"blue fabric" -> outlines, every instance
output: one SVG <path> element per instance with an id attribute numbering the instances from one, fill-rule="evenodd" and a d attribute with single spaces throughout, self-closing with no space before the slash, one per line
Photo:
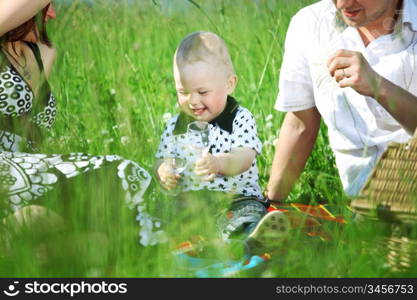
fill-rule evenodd
<path id="1" fill-rule="evenodd" d="M 259 256 L 246 256 L 240 260 L 230 260 L 222 261 L 214 259 L 196 258 L 183 253 L 182 253 L 175 256 L 176 262 L 178 266 L 187 270 L 191 272 L 195 276 L 199 278 L 227 277 L 231 277 L 235 276 L 244 271 L 251 270 L 264 264 L 268 261 Z"/>

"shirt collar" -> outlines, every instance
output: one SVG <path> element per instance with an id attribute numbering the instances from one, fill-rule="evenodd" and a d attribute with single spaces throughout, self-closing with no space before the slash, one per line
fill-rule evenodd
<path id="1" fill-rule="evenodd" d="M 233 122 L 235 118 L 239 104 L 233 97 L 229 96 L 228 95 L 226 105 L 223 111 L 216 118 L 209 122 L 211 124 L 216 124 L 222 129 L 232 134 L 233 128 Z M 186 133 L 188 124 L 196 120 L 181 111 L 175 125 L 173 133 L 176 135 Z"/>
<path id="2" fill-rule="evenodd" d="M 404 24 L 409 23 L 413 31 L 417 31 L 417 0 L 404 0 L 403 3 L 402 23 Z"/>

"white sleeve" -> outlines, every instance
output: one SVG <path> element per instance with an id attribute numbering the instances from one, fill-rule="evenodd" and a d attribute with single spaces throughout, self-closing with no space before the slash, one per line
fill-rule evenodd
<path id="1" fill-rule="evenodd" d="M 311 34 L 308 33 L 311 26 L 308 21 L 310 17 L 307 10 L 301 10 L 292 18 L 287 32 L 285 44 L 285 50 L 280 71 L 279 84 L 279 93 L 275 105 L 275 109 L 281 111 L 298 111 L 307 109 L 315 106 L 313 87 L 308 61 L 306 54 L 307 51 L 315 51 L 312 49 Z"/>
<path id="2" fill-rule="evenodd" d="M 233 131 L 231 135 L 232 144 L 230 148 L 238 148 L 242 147 L 254 149 L 259 155 L 262 150 L 262 144 L 257 134 L 256 122 L 252 114 L 246 109 L 241 107 L 235 118 L 233 122 Z"/>

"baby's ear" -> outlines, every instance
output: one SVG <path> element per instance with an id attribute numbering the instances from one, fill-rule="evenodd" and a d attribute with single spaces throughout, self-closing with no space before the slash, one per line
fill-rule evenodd
<path id="1" fill-rule="evenodd" d="M 238 79 L 237 75 L 234 74 L 230 75 L 230 76 L 228 80 L 227 87 L 227 93 L 229 94 L 233 93 L 234 90 L 237 84 L 238 80 Z"/>

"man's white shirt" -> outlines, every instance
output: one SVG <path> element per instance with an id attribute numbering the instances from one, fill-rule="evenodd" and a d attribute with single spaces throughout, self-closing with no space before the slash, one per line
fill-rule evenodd
<path id="1" fill-rule="evenodd" d="M 328 128 L 330 144 L 334 152 L 339 173 L 346 192 L 350 195 L 356 195 L 389 142 L 406 142 L 411 137 L 400 124 L 373 98 L 362 96 L 351 88 L 339 88 L 338 83 L 331 77 L 327 67 L 327 59 L 339 49 L 344 49 L 361 52 L 371 66 L 378 74 L 417 96 L 417 0 L 404 0 L 404 9 L 394 33 L 381 36 L 365 47 L 357 29 L 345 26 L 336 20 L 336 9 L 332 0 L 323 0 L 299 11 L 292 19 L 286 36 L 285 51 L 280 73 L 279 90 L 275 108 L 281 111 L 300 111 L 316 106 Z"/>

